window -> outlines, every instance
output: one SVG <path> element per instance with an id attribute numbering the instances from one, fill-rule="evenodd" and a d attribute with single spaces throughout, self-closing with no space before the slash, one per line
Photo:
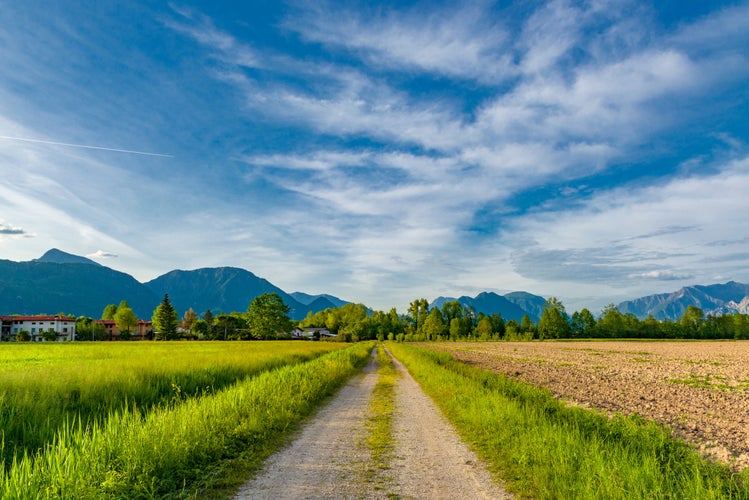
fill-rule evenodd
<path id="1" fill-rule="evenodd" d="M 37 329 L 32 327 L 31 329 L 31 333 L 34 334 L 36 330 Z M 34 324 L 33 322 L 32 324 Z"/>

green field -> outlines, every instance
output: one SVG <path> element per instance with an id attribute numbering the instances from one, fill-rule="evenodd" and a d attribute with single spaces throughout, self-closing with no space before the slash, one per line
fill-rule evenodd
<path id="1" fill-rule="evenodd" d="M 28 498 L 31 491 L 41 498 L 153 497 L 167 495 L 186 495 L 223 476 L 210 473 L 223 462 L 241 457 L 254 450 L 244 462 L 256 464 L 287 430 L 312 410 L 314 406 L 355 373 L 373 346 L 364 344 L 349 346 L 333 343 L 286 342 L 167 343 L 7 345 L 0 350 L 0 423 L 2 460 L 0 498 Z"/>

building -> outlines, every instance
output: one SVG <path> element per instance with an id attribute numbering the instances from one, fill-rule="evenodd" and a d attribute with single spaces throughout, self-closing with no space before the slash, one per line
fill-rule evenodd
<path id="1" fill-rule="evenodd" d="M 139 319 L 138 324 L 130 333 L 130 340 L 153 340 L 153 328 L 152 323 L 153 322 Z M 105 340 L 120 340 L 120 330 L 116 325 L 114 320 L 94 320 L 95 324 L 103 325 L 105 333 Z"/>
<path id="2" fill-rule="evenodd" d="M 44 340 L 42 333 L 51 329 L 56 333 L 58 342 L 75 340 L 75 327 L 76 319 L 73 317 L 59 316 L 61 315 L 51 316 L 40 315 L 34 316 L 18 316 L 0 316 L 1 325 L 0 338 L 5 341 L 15 341 L 18 333 L 24 331 L 30 333 L 30 340 L 34 342 L 40 342 Z"/>
<path id="3" fill-rule="evenodd" d="M 336 337 L 336 335 L 331 333 L 327 328 L 312 328 L 310 327 L 306 328 L 296 327 L 292 332 L 292 339 L 319 340 L 324 337 Z"/>

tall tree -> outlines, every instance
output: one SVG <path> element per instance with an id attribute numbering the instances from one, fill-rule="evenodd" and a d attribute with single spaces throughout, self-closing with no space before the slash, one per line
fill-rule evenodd
<path id="1" fill-rule="evenodd" d="M 291 328 L 291 321 L 288 315 L 290 310 L 278 293 L 273 292 L 262 294 L 254 298 L 248 307 L 246 318 L 248 327 L 251 335 L 257 338 L 275 338 L 280 334 L 285 334 L 289 332 Z"/>
<path id="2" fill-rule="evenodd" d="M 571 320 L 571 336 L 578 338 L 588 338 L 596 336 L 596 321 L 593 315 L 587 308 L 583 308 L 580 312 L 573 313 Z"/>
<path id="3" fill-rule="evenodd" d="M 564 338 L 569 337 L 570 327 L 568 318 L 563 304 L 556 297 L 550 297 L 546 301 L 542 315 L 540 319 L 538 330 L 540 339 L 549 338 Z"/>
<path id="4" fill-rule="evenodd" d="M 123 300 L 117 308 L 117 310 L 113 318 L 117 327 L 120 331 L 120 338 L 127 341 L 130 337 L 131 330 L 138 325 L 138 319 L 134 312 L 129 306 L 127 302 Z"/>
<path id="5" fill-rule="evenodd" d="M 104 320 L 113 320 L 118 306 L 115 304 L 109 304 L 103 310 L 101 319 Z"/>
<path id="6" fill-rule="evenodd" d="M 178 313 L 171 304 L 168 294 L 165 294 L 161 304 L 153 311 L 152 321 L 155 332 L 155 338 L 158 340 L 172 340 L 177 338 Z"/>
<path id="7" fill-rule="evenodd" d="M 445 328 L 445 324 L 439 309 L 435 307 L 430 312 L 423 324 L 422 332 L 426 337 L 427 340 L 437 340 L 439 336 L 443 335 Z"/>
<path id="8" fill-rule="evenodd" d="M 196 321 L 199 319 L 197 314 L 192 307 L 184 313 L 183 318 L 183 324 L 187 331 L 191 333 Z"/>
<path id="9" fill-rule="evenodd" d="M 419 298 L 410 303 L 408 311 L 412 320 L 413 330 L 416 333 L 420 333 L 429 312 L 428 307 L 428 301 L 423 298 Z"/>

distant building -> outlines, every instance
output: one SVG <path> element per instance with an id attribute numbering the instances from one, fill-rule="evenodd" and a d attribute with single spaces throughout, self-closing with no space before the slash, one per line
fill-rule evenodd
<path id="1" fill-rule="evenodd" d="M 292 339 L 315 340 L 319 340 L 323 337 L 336 337 L 336 335 L 332 333 L 326 328 L 311 328 L 313 327 L 306 328 L 296 327 L 292 332 Z"/>
<path id="2" fill-rule="evenodd" d="M 130 335 L 131 335 L 130 340 L 153 340 L 153 327 L 151 321 L 142 320 L 138 319 L 138 325 L 131 330 Z M 94 320 L 94 324 L 99 324 L 104 326 L 105 334 L 105 339 L 110 341 L 119 340 L 120 334 L 120 330 L 116 325 L 114 320 Z"/>
<path id="3" fill-rule="evenodd" d="M 57 334 L 57 341 L 61 342 L 75 340 L 75 327 L 76 319 L 73 317 L 36 315 L 38 316 L 0 316 L 1 325 L 0 336 L 4 341 L 15 341 L 18 333 L 22 331 L 27 331 L 31 336 L 31 341 L 36 342 L 44 341 L 42 333 L 51 329 Z"/>

